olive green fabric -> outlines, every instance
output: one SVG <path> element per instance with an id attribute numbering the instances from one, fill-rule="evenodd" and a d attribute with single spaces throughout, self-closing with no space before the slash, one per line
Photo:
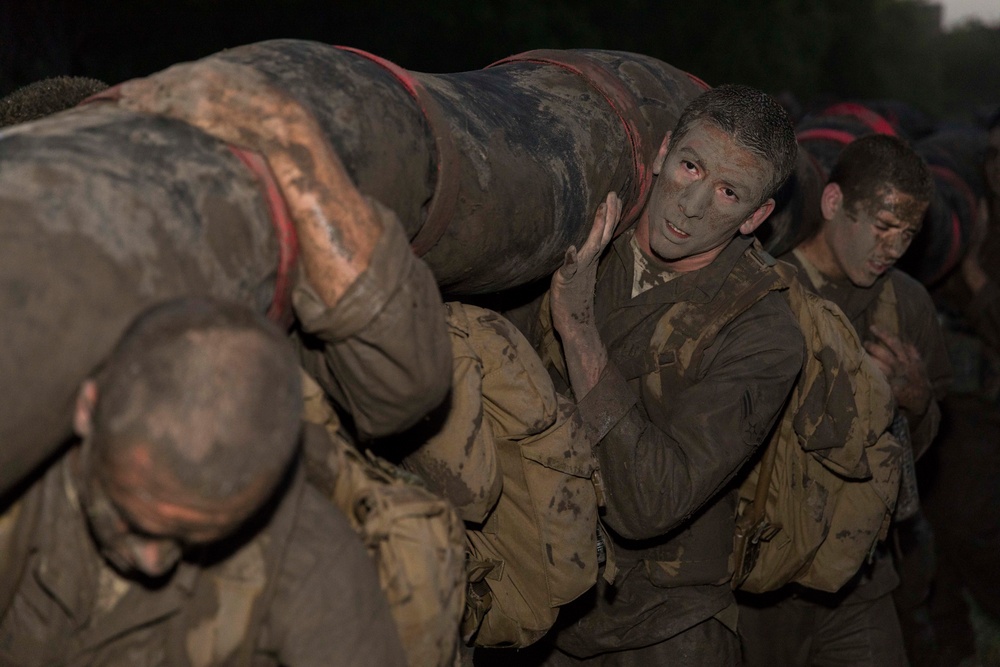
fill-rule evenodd
<path id="1" fill-rule="evenodd" d="M 899 488 L 899 444 L 887 430 L 892 420 L 892 394 L 887 382 L 869 358 L 849 322 L 836 306 L 801 288 L 792 266 L 776 263 L 775 269 L 790 288 L 784 292 L 808 348 L 803 368 L 777 426 L 764 447 L 764 452 L 740 486 L 733 560 L 733 586 L 751 592 L 770 592 L 792 581 L 824 591 L 836 591 L 856 573 L 879 539 L 884 539 Z M 653 337 L 661 356 L 674 353 L 678 363 L 662 367 L 661 373 L 684 374 L 690 366 L 697 368 L 703 351 L 733 314 L 688 307 L 674 309 L 659 322 Z M 734 298 L 731 309 L 746 308 Z"/>
<path id="2" fill-rule="evenodd" d="M 23 667 L 64 666 L 248 667 L 252 666 L 405 665 L 405 658 L 372 567 L 361 544 L 342 515 L 297 473 L 275 499 L 275 503 L 231 540 L 191 550 L 170 574 L 154 583 L 119 575 L 103 558 L 92 538 L 71 472 L 73 449 L 49 468 L 0 519 L 0 664 Z"/>
<path id="3" fill-rule="evenodd" d="M 848 320 L 835 305 L 803 289 L 790 275 L 789 302 L 798 319 L 809 351 L 802 372 L 778 428 L 768 445 L 776 450 L 762 521 L 774 532 L 768 540 L 758 540 L 756 560 L 747 572 L 738 571 L 733 584 L 748 592 L 766 592 L 791 581 L 819 590 L 835 592 L 855 575 L 888 529 L 899 488 L 901 447 L 889 431 L 894 403 L 889 385 L 865 351 Z M 758 463 L 740 488 L 740 515 L 749 516 L 762 469 Z M 792 273 L 791 267 L 781 264 L 780 268 Z"/>
<path id="4" fill-rule="evenodd" d="M 342 436 L 339 421 L 320 387 L 304 373 L 304 420 L 323 429 L 307 427 L 305 440 L 308 478 L 344 512 L 353 528 L 361 537 L 376 565 L 379 579 L 411 667 L 449 667 L 454 664 L 459 646 L 459 626 L 465 603 L 465 576 L 464 533 L 461 520 L 449 503 L 409 479 L 388 462 L 367 458 Z"/>
<path id="5" fill-rule="evenodd" d="M 463 507 L 468 517 L 481 519 L 466 526 L 470 585 L 463 635 L 479 646 L 527 646 L 542 637 L 554 623 L 560 606 L 572 601 L 594 585 L 598 570 L 596 537 L 598 504 L 593 478 L 596 465 L 574 405 L 557 393 L 543 364 L 522 334 L 508 321 L 493 311 L 466 304 L 448 303 L 448 319 L 456 362 L 451 402 L 452 410 L 442 429 L 405 462 L 427 477 L 431 487 Z"/>

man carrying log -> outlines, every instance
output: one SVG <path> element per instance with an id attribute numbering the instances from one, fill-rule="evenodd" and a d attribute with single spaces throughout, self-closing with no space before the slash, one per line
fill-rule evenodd
<path id="1" fill-rule="evenodd" d="M 282 332 L 245 308 L 216 301 L 180 300 L 149 310 L 129 328 L 105 364 L 81 385 L 73 421 L 80 440 L 0 516 L 0 663 L 22 665 L 362 665 L 402 665 L 406 662 L 370 560 L 343 515 L 306 483 L 300 469 L 298 442 L 302 398 L 296 357 Z"/>
<path id="2" fill-rule="evenodd" d="M 772 195 L 794 166 L 796 149 L 790 121 L 779 105 L 767 95 L 744 86 L 724 86 L 705 93 L 688 105 L 672 134 L 667 134 L 654 165 L 655 180 L 651 196 L 634 230 L 620 236 L 605 256 L 621 207 L 613 194 L 598 213 L 591 235 L 579 251 L 572 247 L 551 285 L 552 321 L 562 341 L 568 375 L 582 418 L 594 439 L 606 490 L 606 515 L 619 571 L 612 588 L 600 584 L 576 621 L 561 632 L 552 664 L 646 665 L 650 664 L 731 665 L 739 663 L 735 602 L 730 586 L 735 500 L 729 484 L 766 437 L 785 402 L 803 361 L 803 340 L 793 315 L 780 293 L 785 285 L 751 235 L 774 208 Z M 713 342 L 688 361 L 671 358 L 663 343 L 684 324 L 670 316 L 683 309 L 692 314 L 722 308 L 727 315 Z M 681 376 L 673 371 L 681 361 L 690 369 Z"/>

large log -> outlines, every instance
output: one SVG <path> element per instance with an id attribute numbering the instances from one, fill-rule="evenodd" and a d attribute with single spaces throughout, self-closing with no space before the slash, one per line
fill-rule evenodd
<path id="1" fill-rule="evenodd" d="M 584 240 L 596 206 L 610 189 L 622 194 L 627 218 L 636 219 L 649 193 L 651 161 L 665 132 L 673 128 L 680 111 L 704 86 L 681 71 L 643 55 L 603 51 L 549 51 L 524 53 L 480 71 L 438 75 L 407 72 L 368 54 L 309 42 L 282 39 L 229 50 L 209 57 L 256 69 L 312 113 L 359 189 L 393 209 L 446 292 L 452 295 L 492 293 L 540 279 L 557 267 L 566 246 Z M 129 320 L 148 304 L 181 294 L 211 294 L 267 309 L 273 295 L 279 253 L 266 200 L 255 177 L 227 145 L 180 121 L 121 109 L 114 101 L 103 101 L 0 132 L 0 492 L 8 489 L 57 449 L 68 436 L 72 401 L 77 384 L 104 356 Z"/>

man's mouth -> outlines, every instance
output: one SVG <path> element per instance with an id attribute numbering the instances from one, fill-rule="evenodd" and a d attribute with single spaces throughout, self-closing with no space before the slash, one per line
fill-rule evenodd
<path id="1" fill-rule="evenodd" d="M 869 265 L 876 274 L 881 274 L 888 270 L 892 266 L 893 262 L 886 262 L 875 260 L 874 259 L 869 261 Z"/>
<path id="2" fill-rule="evenodd" d="M 666 221 L 666 226 L 669 231 L 675 236 L 680 239 L 685 239 L 690 237 L 691 235 L 678 228 L 668 221 Z"/>

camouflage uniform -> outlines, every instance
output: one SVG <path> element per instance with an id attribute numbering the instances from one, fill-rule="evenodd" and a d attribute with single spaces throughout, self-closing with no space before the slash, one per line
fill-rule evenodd
<path id="1" fill-rule="evenodd" d="M 741 599 L 740 619 L 745 661 L 749 666 L 798 665 L 906 665 L 902 637 L 892 597 L 900 581 L 887 548 L 879 547 L 873 563 L 865 568 L 838 593 L 830 594 L 791 587 L 763 596 Z M 781 257 L 798 268 L 798 276 L 805 287 L 840 307 L 863 341 L 870 338 L 869 327 L 876 324 L 887 330 L 897 329 L 901 338 L 915 345 L 924 359 L 934 394 L 924 415 L 906 414 L 914 453 L 918 456 L 926 451 L 937 432 L 941 413 L 937 404 L 950 380 L 950 368 L 942 335 L 930 297 L 919 283 L 900 271 L 891 269 L 868 288 L 857 287 L 847 279 L 836 281 L 826 278 L 800 252 L 793 252 Z M 895 295 L 895 313 L 884 313 L 880 305 L 880 296 L 888 280 Z M 887 325 L 885 316 L 895 316 L 897 326 Z"/>
<path id="2" fill-rule="evenodd" d="M 619 569 L 613 590 L 600 584 L 595 594 L 575 610 L 580 618 L 562 631 L 556 643 L 566 653 L 600 664 L 730 665 L 739 663 L 735 603 L 730 586 L 735 504 L 734 479 L 772 428 L 802 365 L 804 344 L 794 317 L 780 292 L 784 284 L 747 237 L 736 237 L 709 266 L 697 271 L 669 276 L 659 275 L 628 233 L 619 238 L 601 261 L 595 299 L 597 324 L 610 359 L 596 387 L 578 403 L 581 415 L 598 444 L 596 450 L 606 488 L 607 513 L 603 520 L 611 530 Z M 658 352 L 657 325 L 676 303 L 687 301 L 724 309 L 737 300 L 745 302 L 678 384 L 658 371 L 678 361 Z M 554 664 L 571 661 L 566 654 L 553 659 Z"/>
<path id="3" fill-rule="evenodd" d="M 373 209 L 382 221 L 383 231 L 375 246 L 368 269 L 357 278 L 334 307 L 327 307 L 304 279 L 300 279 L 292 297 L 299 325 L 295 331 L 303 367 L 339 405 L 348 410 L 357 431 L 364 437 L 378 437 L 400 432 L 415 423 L 444 399 L 449 387 L 452 358 L 445 321 L 446 313 L 435 279 L 427 265 L 413 254 L 400 223 L 389 209 L 370 199 Z"/>
<path id="4" fill-rule="evenodd" d="M 0 665 L 27 667 L 38 665 L 142 665 L 172 667 L 219 665 L 404 665 L 405 658 L 369 557 L 341 513 L 296 475 L 250 533 L 184 559 L 162 585 L 148 585 L 118 576 L 102 559 L 89 533 L 70 472 L 74 450 L 52 466 L 0 519 Z"/>

